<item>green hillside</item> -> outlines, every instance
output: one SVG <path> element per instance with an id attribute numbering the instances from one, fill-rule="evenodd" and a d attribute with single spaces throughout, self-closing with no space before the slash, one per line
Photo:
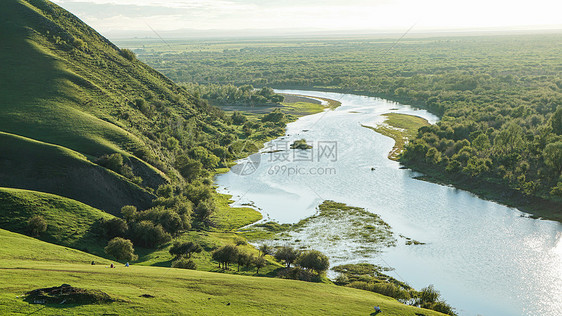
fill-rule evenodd
<path id="1" fill-rule="evenodd" d="M 47 230 L 39 237 L 45 241 L 88 251 L 93 253 L 102 254 L 106 241 L 100 238 L 95 228 L 98 220 L 112 218 L 113 216 L 84 204 L 73 200 L 50 194 L 25 190 L 0 188 L 0 228 L 24 234 L 28 233 L 27 221 L 34 216 L 42 216 L 47 224 Z"/>
<path id="2" fill-rule="evenodd" d="M 3 168 L 4 176 L 0 178 L 0 186 L 12 186 L 61 194 L 60 185 L 80 192 L 69 197 L 114 212 L 118 203 L 100 201 L 99 190 L 91 190 L 92 184 L 110 190 L 113 186 L 128 187 L 126 183 L 115 184 L 120 181 L 134 181 L 150 191 L 174 179 L 182 181 L 174 165 L 176 156 L 199 144 L 210 151 L 217 146 L 223 133 L 231 131 L 223 120 L 224 114 L 191 95 L 159 73 L 137 60 L 133 54 L 122 51 L 70 13 L 48 1 L 40 0 L 9 0 L 0 2 L 0 39 L 2 43 L 0 52 L 0 131 L 46 143 L 61 146 L 81 154 L 93 163 L 104 155 L 119 153 L 123 156 L 132 172 L 131 176 L 117 180 L 113 177 L 94 177 L 91 173 L 76 184 L 71 176 L 68 182 L 61 184 L 57 182 L 36 184 L 36 179 L 20 177 L 20 171 L 12 168 Z M 6 164 L 6 158 L 22 155 L 15 146 L 3 146 L 0 156 L 0 165 Z M 26 165 L 43 164 L 41 155 L 28 155 L 25 159 Z M 179 149 L 167 147 L 167 140 L 171 137 L 179 141 Z M 132 188 L 139 197 L 137 203 L 145 207 L 141 202 L 147 197 L 145 193 Z M 52 165 L 53 173 L 68 174 L 65 170 L 58 170 Z M 53 152 L 49 159 L 53 161 L 60 158 Z"/>
<path id="3" fill-rule="evenodd" d="M 0 132 L 0 186 L 26 189 L 51 193 L 81 201 L 87 204 L 116 214 L 123 205 L 135 205 L 141 208 L 149 208 L 153 195 L 114 172 L 88 161 L 84 155 L 60 146 L 48 144 L 23 137 Z"/>
<path id="4" fill-rule="evenodd" d="M 379 304 L 385 315 L 413 316 L 418 315 L 443 315 L 436 312 L 407 306 L 387 297 L 370 292 L 327 284 L 315 284 L 289 280 L 231 275 L 178 269 L 136 266 L 128 268 L 119 265 L 116 269 L 108 269 L 109 261 L 71 249 L 53 245 L 0 229 L 0 243 L 6 247 L 0 247 L 0 314 L 28 314 L 40 310 L 40 315 L 50 315 L 71 314 L 75 315 L 108 314 L 170 314 L 191 315 L 195 314 L 246 315 L 313 315 L 324 314 L 367 315 L 374 311 L 372 307 Z M 48 306 L 28 304 L 20 296 L 26 292 L 37 288 L 56 286 L 64 283 L 81 288 L 100 290 L 120 301 L 112 303 L 77 306 Z M 154 298 L 140 297 L 147 293 Z M 94 266 L 90 265 L 91 260 L 98 263 Z"/>

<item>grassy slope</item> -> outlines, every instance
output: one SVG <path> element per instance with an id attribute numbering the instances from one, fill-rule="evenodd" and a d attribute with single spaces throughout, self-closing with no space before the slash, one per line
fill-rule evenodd
<path id="1" fill-rule="evenodd" d="M 58 196 L 45 193 L 16 189 L 0 188 L 0 228 L 23 234 L 27 233 L 27 220 L 36 215 L 43 216 L 47 223 L 47 231 L 41 234 L 40 238 L 45 241 L 78 249 L 86 249 L 90 252 L 102 255 L 105 241 L 101 240 L 93 230 L 97 221 L 102 218 L 111 218 L 112 216 L 104 212 L 79 202 Z"/>
<path id="2" fill-rule="evenodd" d="M 8 0 L 2 2 L 2 13 L 3 45 L 0 51 L 0 58 L 3 66 L 0 70 L 0 78 L 6 79 L 0 87 L 1 102 L 0 107 L 0 119 L 4 122 L 1 130 L 65 146 L 87 154 L 96 156 L 102 153 L 119 151 L 123 147 L 135 148 L 142 145 L 141 141 L 126 131 L 93 115 L 97 109 L 83 106 L 98 92 L 95 84 L 77 74 L 72 68 L 72 61 L 61 56 L 60 51 L 46 39 L 42 29 L 46 28 L 55 31 L 57 26 L 35 7 L 23 1 Z"/>
<path id="3" fill-rule="evenodd" d="M 396 113 L 389 113 L 382 115 L 386 117 L 385 124 L 374 127 L 364 125 L 362 126 L 373 130 L 381 134 L 392 138 L 395 140 L 395 144 L 388 156 L 389 159 L 394 160 L 398 160 L 400 154 L 404 149 L 405 144 L 411 139 L 415 138 L 420 127 L 430 125 L 426 119 L 411 115 Z"/>
<path id="4" fill-rule="evenodd" d="M 159 152 L 159 145 L 150 142 L 138 128 L 147 129 L 154 123 L 134 107 L 132 101 L 136 98 L 153 98 L 160 100 L 177 100 L 182 106 L 176 105 L 172 112 L 187 113 L 194 110 L 190 106 L 189 96 L 177 93 L 179 88 L 163 76 L 140 62 L 124 59 L 117 48 L 71 14 L 44 0 L 7 0 L 0 2 L 0 39 L 3 43 L 0 49 L 0 131 L 62 146 L 83 154 L 90 159 L 118 151 L 130 159 L 135 173 L 145 180 L 144 184 L 154 188 L 167 180 L 165 175 L 142 159 L 158 160 L 166 156 Z M 88 183 L 111 187 L 103 177 L 90 179 L 81 183 L 63 183 L 67 187 L 75 187 L 82 192 L 83 196 L 73 198 L 89 203 L 94 200 L 104 203 L 95 192 L 89 195 Z M 31 155 L 24 158 L 30 165 L 43 163 L 40 155 Z M 1 154 L 15 156 L 15 147 L 2 146 Z M 34 189 L 35 179 L 20 178 L 21 182 L 31 186 L 17 186 Z M 15 178 L 19 176 L 16 169 L 4 169 L 4 174 Z M 79 49 L 73 43 L 79 39 L 85 45 Z M 47 192 L 55 192 L 58 183 L 53 183 Z M 66 170 L 52 170 L 62 175 Z M 106 210 L 106 206 L 94 205 Z M 145 199 L 140 193 L 140 201 Z M 129 180 L 121 178 L 125 183 Z"/>
<path id="5" fill-rule="evenodd" d="M 27 138 L 0 132 L 0 186 L 26 189 L 50 193 L 74 199 L 117 215 L 122 205 L 135 205 L 141 208 L 149 208 L 153 195 L 115 173 L 90 162 L 81 154 L 63 147 L 44 143 Z"/>
<path id="6" fill-rule="evenodd" d="M 373 311 L 371 306 L 380 305 L 386 315 L 414 316 L 416 312 L 428 315 L 442 315 L 435 312 L 419 309 L 401 304 L 392 299 L 371 292 L 324 284 L 314 284 L 289 280 L 229 275 L 197 271 L 139 266 L 107 268 L 108 261 L 77 251 L 35 240 L 31 238 L 0 230 L 0 242 L 6 246 L 0 248 L 0 314 L 28 314 L 41 309 L 40 315 L 81 314 L 168 314 L 275 315 L 312 315 L 325 314 L 366 315 Z M 32 289 L 57 285 L 66 283 L 79 287 L 101 290 L 122 301 L 110 304 L 77 306 L 73 307 L 31 305 L 16 297 Z M 155 298 L 141 298 L 141 294 L 151 294 Z M 94 266 L 88 265 L 91 260 L 99 263 Z"/>

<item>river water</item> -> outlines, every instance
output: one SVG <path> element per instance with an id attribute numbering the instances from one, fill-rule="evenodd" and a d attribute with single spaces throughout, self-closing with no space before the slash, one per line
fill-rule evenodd
<path id="1" fill-rule="evenodd" d="M 252 163 L 257 169 L 237 169 L 217 177 L 216 182 L 220 191 L 231 194 L 237 205 L 251 203 L 261 211 L 266 219 L 286 223 L 294 223 L 315 213 L 318 205 L 326 199 L 364 208 L 381 216 L 392 228 L 396 235 L 401 234 L 427 244 L 408 247 L 400 240 L 397 247 L 388 248 L 376 256 L 355 257 L 332 259 L 332 264 L 367 262 L 395 268 L 389 274 L 419 289 L 433 283 L 447 302 L 457 309 L 460 315 L 531 315 L 562 316 L 562 225 L 556 222 L 532 219 L 516 209 L 481 199 L 470 193 L 450 187 L 413 179 L 415 172 L 400 168 L 400 164 L 386 158 L 393 145 L 393 140 L 361 126 L 362 124 L 374 126 L 384 120 L 381 114 L 392 112 L 411 114 L 426 118 L 432 124 L 439 119 L 428 112 L 385 100 L 357 95 L 309 91 L 279 90 L 278 92 L 308 95 L 339 100 L 343 105 L 334 110 L 304 117 L 288 125 L 287 135 L 269 145 L 275 153 L 264 151 L 252 157 Z M 285 148 L 291 141 L 304 138 L 313 146 L 312 155 Z M 333 257 L 335 249 L 318 249 Z"/>

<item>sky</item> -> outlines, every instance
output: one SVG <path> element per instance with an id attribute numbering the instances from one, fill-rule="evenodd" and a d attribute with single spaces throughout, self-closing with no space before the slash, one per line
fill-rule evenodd
<path id="1" fill-rule="evenodd" d="M 103 33 L 134 31 L 152 31 L 193 30 L 217 30 L 228 31 L 253 30 L 332 31 L 363 30 L 376 32 L 403 31 L 415 24 L 415 31 L 437 30 L 442 31 L 467 29 L 496 28 L 520 30 L 525 29 L 562 29 L 562 0 L 534 0 L 530 1 L 510 0 L 259 0 L 52 0 Z"/>

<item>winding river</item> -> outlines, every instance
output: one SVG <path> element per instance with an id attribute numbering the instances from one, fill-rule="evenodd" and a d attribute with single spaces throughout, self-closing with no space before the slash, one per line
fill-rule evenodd
<path id="1" fill-rule="evenodd" d="M 426 111 L 376 98 L 346 94 L 307 91 L 281 90 L 277 92 L 299 94 L 338 100 L 343 104 L 335 110 L 304 117 L 288 125 L 287 135 L 273 142 L 271 146 L 274 152 L 263 151 L 252 157 L 256 170 L 238 169 L 217 177 L 216 182 L 220 191 L 231 194 L 238 205 L 251 203 L 261 210 L 265 218 L 283 223 L 294 223 L 315 213 L 318 205 L 326 199 L 364 208 L 381 216 L 392 228 L 396 235 L 401 234 L 427 244 L 410 246 L 399 240 L 397 247 L 386 248 L 382 253 L 373 256 L 355 257 L 336 256 L 338 249 L 317 249 L 328 253 L 333 264 L 367 262 L 395 268 L 389 274 L 419 289 L 433 283 L 447 302 L 457 309 L 460 315 L 531 315 L 562 316 L 562 225 L 557 222 L 532 219 L 516 209 L 481 199 L 470 193 L 447 186 L 416 180 L 412 171 L 400 168 L 399 163 L 386 159 L 395 141 L 360 125 L 375 125 L 383 121 L 381 114 L 392 112 L 417 115 L 434 124 L 439 119 Z M 303 138 L 313 145 L 313 157 L 299 155 L 284 148 L 288 143 Z"/>

